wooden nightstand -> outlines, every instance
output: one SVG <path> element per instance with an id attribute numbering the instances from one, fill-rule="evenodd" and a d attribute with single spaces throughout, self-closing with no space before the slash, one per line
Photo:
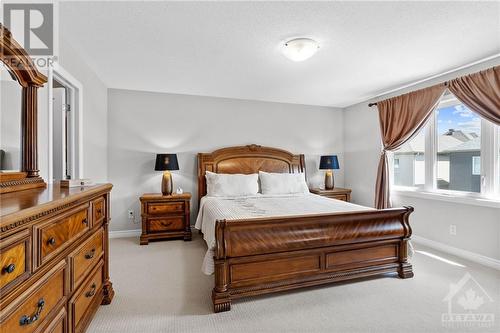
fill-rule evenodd
<path id="1" fill-rule="evenodd" d="M 337 188 L 330 190 L 321 189 L 317 188 L 312 188 L 314 189 L 310 189 L 310 192 L 316 194 L 330 198 L 341 200 L 348 202 L 350 202 L 351 193 L 351 189 Z"/>
<path id="2" fill-rule="evenodd" d="M 190 225 L 190 205 L 191 193 L 185 193 L 183 194 L 175 194 L 168 196 L 164 196 L 160 194 L 145 194 L 140 197 L 141 205 L 142 227 L 142 233 L 140 239 L 140 245 L 147 245 L 149 240 L 177 238 L 183 237 L 184 241 L 190 241 L 192 236 Z"/>

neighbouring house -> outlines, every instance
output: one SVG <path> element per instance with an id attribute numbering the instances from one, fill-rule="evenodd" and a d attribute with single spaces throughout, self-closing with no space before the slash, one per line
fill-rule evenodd
<path id="1" fill-rule="evenodd" d="M 480 137 L 475 133 L 467 133 L 460 130 L 450 129 L 438 137 L 437 170 L 437 185 L 438 189 L 457 190 L 475 192 L 480 192 Z M 423 187 L 425 183 L 425 159 L 424 155 L 425 147 L 425 135 L 421 133 L 394 153 L 394 184 L 401 186 Z"/>

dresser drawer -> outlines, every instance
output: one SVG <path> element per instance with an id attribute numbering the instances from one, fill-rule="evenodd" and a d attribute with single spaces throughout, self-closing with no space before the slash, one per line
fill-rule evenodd
<path id="1" fill-rule="evenodd" d="M 40 265 L 69 245 L 76 239 L 83 234 L 89 229 L 88 210 L 88 205 L 69 213 L 55 221 L 49 221 L 35 227 L 35 233 L 37 236 L 37 245 L 40 255 L 39 265 Z"/>
<path id="2" fill-rule="evenodd" d="M 45 320 L 51 316 L 51 312 L 58 309 L 65 303 L 64 292 L 64 271 L 65 263 L 61 262 L 43 277 L 39 281 L 36 287 L 28 289 L 25 293 L 25 297 L 21 296 L 21 302 L 11 305 L 15 310 L 1 322 L 2 332 L 30 333 L 34 331 L 43 324 L 46 324 Z"/>
<path id="3" fill-rule="evenodd" d="M 331 198 L 344 201 L 347 201 L 347 196 L 345 195 L 330 195 L 332 196 L 328 196 Z"/>
<path id="4" fill-rule="evenodd" d="M 102 300 L 103 263 L 102 260 L 93 271 L 87 280 L 83 283 L 81 288 L 76 293 L 69 303 L 70 311 L 70 325 L 73 333 L 80 332 L 84 327 L 85 322 L 84 318 L 93 314 Z"/>
<path id="5" fill-rule="evenodd" d="M 148 219 L 148 226 L 149 232 L 159 232 L 177 230 L 184 230 L 184 223 L 185 219 L 182 215 L 178 217 L 152 218 Z"/>
<path id="6" fill-rule="evenodd" d="M 5 240 L 2 238 L 2 245 L 0 249 L 0 294 L 4 294 L 6 290 L 23 281 L 29 276 L 31 270 L 30 267 L 30 258 L 31 250 L 29 232 L 26 230 L 10 237 Z"/>
<path id="7" fill-rule="evenodd" d="M 83 244 L 72 253 L 69 257 L 71 284 L 71 290 L 74 290 L 80 284 L 92 267 L 94 267 L 101 257 L 103 252 L 103 229 L 101 228 L 95 233 Z"/>
<path id="8" fill-rule="evenodd" d="M 147 208 L 147 213 L 149 214 L 158 215 L 163 214 L 180 213 L 180 214 L 184 213 L 185 206 L 184 202 L 164 202 L 160 203 L 148 203 Z"/>
<path id="9" fill-rule="evenodd" d="M 66 321 L 67 315 L 66 309 L 67 308 L 63 307 L 52 321 L 51 321 L 43 328 L 42 332 L 47 333 L 63 333 L 67 332 L 66 328 L 67 324 L 67 319 Z"/>
<path id="10" fill-rule="evenodd" d="M 103 197 L 93 200 L 92 205 L 93 225 L 99 224 L 104 219 L 105 215 L 105 201 Z"/>

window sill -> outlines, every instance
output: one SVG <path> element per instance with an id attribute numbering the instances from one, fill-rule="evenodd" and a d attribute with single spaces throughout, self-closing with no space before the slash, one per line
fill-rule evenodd
<path id="1" fill-rule="evenodd" d="M 449 202 L 459 204 L 465 204 L 486 207 L 496 208 L 500 208 L 500 198 L 490 198 L 480 197 L 472 194 L 464 193 L 464 194 L 444 192 L 435 192 L 425 191 L 420 189 L 410 188 L 396 188 L 392 190 L 392 194 L 399 196 L 419 198 L 424 199 L 431 200 L 435 200 Z"/>

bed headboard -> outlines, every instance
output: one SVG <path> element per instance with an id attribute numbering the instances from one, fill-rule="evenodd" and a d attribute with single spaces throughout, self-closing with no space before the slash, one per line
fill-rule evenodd
<path id="1" fill-rule="evenodd" d="M 237 173 L 246 174 L 256 173 L 260 171 L 280 173 L 296 173 L 305 172 L 305 162 L 303 154 L 296 155 L 284 150 L 252 144 L 253 145 L 230 147 L 217 150 L 211 153 L 198 153 L 198 200 L 206 194 L 206 182 L 205 175 L 206 171 L 218 173 L 226 173 L 233 174 Z"/>

